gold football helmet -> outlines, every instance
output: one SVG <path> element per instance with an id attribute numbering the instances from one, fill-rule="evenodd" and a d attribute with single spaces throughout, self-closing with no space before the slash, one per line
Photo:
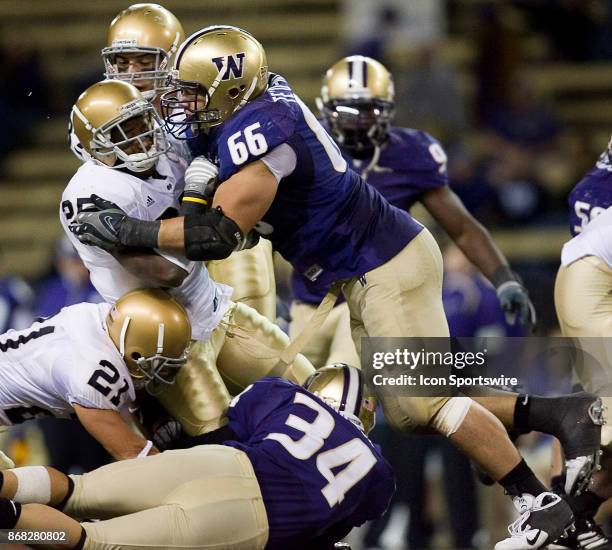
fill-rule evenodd
<path id="1" fill-rule="evenodd" d="M 177 18 L 167 9 L 157 4 L 149 3 L 133 4 L 118 14 L 111 23 L 107 35 L 107 46 L 102 49 L 102 56 L 106 71 L 104 76 L 109 79 L 120 79 L 134 84 L 148 101 L 152 101 L 158 94 L 167 89 L 166 83 L 173 56 L 185 38 L 183 27 Z M 130 58 L 137 66 L 135 71 L 130 70 Z"/>
<path id="2" fill-rule="evenodd" d="M 374 147 L 382 145 L 386 139 L 388 128 L 394 114 L 394 88 L 392 76 L 382 64 L 369 57 L 354 55 L 342 59 L 329 68 L 324 75 L 320 98 L 317 98 L 317 105 L 338 143 L 350 151 L 370 150 Z"/>
<path id="3" fill-rule="evenodd" d="M 164 154 L 170 149 L 162 129 L 163 123 L 152 105 L 144 99 L 138 90 L 132 85 L 122 81 L 106 80 L 93 85 L 80 95 L 72 109 L 71 116 L 71 124 L 85 154 L 98 163 L 115 168 L 124 168 L 136 172 L 146 171 L 154 166 L 157 158 Z"/>
<path id="4" fill-rule="evenodd" d="M 107 316 L 106 323 L 108 334 L 124 359 L 133 379 L 148 387 L 151 383 L 173 384 L 179 369 L 186 363 L 187 353 L 191 337 L 191 327 L 186 310 L 165 291 L 158 289 L 140 289 L 126 293 L 116 302 Z"/>
<path id="5" fill-rule="evenodd" d="M 318 397 L 337 412 L 362 428 L 366 434 L 374 427 L 375 419 L 376 400 L 372 397 L 363 397 L 364 384 L 361 371 L 354 367 L 341 363 L 337 363 L 320 368 L 305 381 L 303 387 Z"/>
<path id="6" fill-rule="evenodd" d="M 163 114 L 170 132 L 176 137 L 185 138 L 185 133 L 189 128 L 194 135 L 200 130 L 219 125 L 225 121 L 236 111 L 265 91 L 268 84 L 268 69 L 265 51 L 260 43 L 249 33 L 236 27 L 228 26 L 213 26 L 201 30 L 189 37 L 182 45 L 176 57 L 170 84 L 174 88 L 162 95 L 161 104 Z"/>

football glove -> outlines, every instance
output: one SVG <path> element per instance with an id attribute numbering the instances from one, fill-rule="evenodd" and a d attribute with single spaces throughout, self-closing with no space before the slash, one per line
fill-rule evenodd
<path id="1" fill-rule="evenodd" d="M 211 200 L 215 192 L 218 185 L 217 177 L 218 175 L 218 169 L 216 165 L 212 163 L 202 156 L 197 156 L 190 164 L 185 173 L 185 187 L 181 207 L 181 214 L 184 215 L 201 212 L 203 208 L 209 207 L 212 202 Z"/>
<path id="2" fill-rule="evenodd" d="M 508 324 L 513 325 L 518 322 L 522 325 L 531 327 L 535 326 L 536 320 L 536 314 L 534 306 L 529 297 L 528 292 L 524 286 L 517 280 L 513 279 L 504 282 L 497 286 L 497 295 L 505 315 L 506 320 Z"/>
<path id="3" fill-rule="evenodd" d="M 96 195 L 91 195 L 90 199 L 94 207 L 78 214 L 75 221 L 69 227 L 70 231 L 84 244 L 96 246 L 109 251 L 121 246 L 133 247 L 156 248 L 160 221 L 152 221 L 138 220 L 127 216 L 115 203 L 106 200 Z"/>

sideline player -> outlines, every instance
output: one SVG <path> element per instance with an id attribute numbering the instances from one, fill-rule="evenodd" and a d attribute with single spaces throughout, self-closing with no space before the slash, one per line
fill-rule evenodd
<path id="1" fill-rule="evenodd" d="M 326 71 L 318 104 L 327 128 L 352 169 L 377 190 L 394 206 L 407 211 L 418 201 L 422 204 L 471 261 L 495 286 L 502 306 L 511 321 L 529 325 L 535 324 L 535 311 L 526 290 L 511 271 L 506 260 L 482 225 L 473 218 L 449 186 L 447 170 L 447 156 L 439 142 L 425 132 L 391 125 L 394 113 L 394 89 L 392 76 L 382 64 L 371 58 L 357 55 L 341 59 Z M 349 362 L 355 354 L 350 335 L 348 306 L 343 304 L 337 306 L 317 335 L 302 352 L 317 366 L 338 360 Z M 290 337 L 299 334 L 326 293 L 325 286 L 309 280 L 296 271 L 292 278 L 295 299 L 291 306 Z"/>
<path id="2" fill-rule="evenodd" d="M 217 372 L 218 368 L 232 393 L 237 393 L 253 381 L 267 375 L 280 375 L 302 383 L 314 370 L 301 354 L 289 367 L 276 367 L 277 353 L 288 345 L 289 339 L 279 328 L 247 305 L 230 301 L 231 289 L 212 280 L 203 264 L 148 249 L 107 251 L 81 244 L 69 230 L 69 225 L 79 213 L 91 205 L 93 196 L 114 201 L 132 215 L 146 221 L 176 216 L 183 187 L 184 160 L 169 149 L 156 111 L 133 85 L 117 80 L 106 80 L 89 87 L 79 98 L 73 108 L 72 119 L 75 132 L 90 160 L 80 167 L 67 186 L 62 196 L 60 218 L 62 224 L 91 275 L 92 282 L 104 299 L 111 302 L 128 290 L 144 286 L 166 288 L 188 311 L 192 325 L 193 337 L 198 343 L 191 347 L 189 363 L 181 372 L 176 384 L 156 396 L 191 435 L 216 428 L 229 401 L 229 395 Z"/>
<path id="3" fill-rule="evenodd" d="M 360 371 L 342 364 L 321 369 L 302 387 L 277 378 L 266 378 L 256 382 L 232 401 L 223 445 L 200 445 L 187 450 L 167 451 L 156 456 L 110 465 L 81 476 L 67 477 L 52 468 L 16 469 L 0 473 L 0 528 L 51 529 L 68 531 L 70 548 L 101 549 L 125 547 L 272 550 L 330 548 L 354 527 L 385 513 L 395 488 L 392 469 L 366 435 L 374 421 L 373 402 L 363 396 Z M 104 519 L 95 523 L 77 523 L 59 511 L 41 504 L 56 506 L 70 516 Z M 11 503 L 7 497 L 24 504 Z"/>
<path id="4" fill-rule="evenodd" d="M 119 298 L 114 305 L 82 303 L 64 308 L 53 316 L 35 323 L 28 329 L 7 332 L 0 337 L 0 425 L 12 425 L 43 416 L 76 417 L 90 434 L 99 441 L 114 458 L 120 460 L 157 452 L 150 442 L 134 432 L 122 416 L 137 399 L 141 390 L 173 383 L 178 370 L 184 365 L 191 336 L 191 328 L 185 309 L 162 290 L 135 290 Z"/>
<path id="5" fill-rule="evenodd" d="M 449 336 L 441 300 L 441 260 L 439 250 L 429 232 L 404 212 L 388 204 L 379 193 L 348 168 L 333 141 L 281 76 L 268 74 L 264 49 L 249 33 L 233 27 L 219 26 L 206 28 L 191 36 L 182 46 L 175 61 L 176 87 L 161 98 L 168 124 L 179 136 L 200 138 L 196 145 L 219 163 L 219 186 L 214 196 L 213 208 L 201 215 L 147 223 L 127 216 L 119 208 L 97 201 L 103 212 L 81 212 L 72 228 L 83 241 L 112 248 L 117 245 L 157 247 L 197 259 L 223 258 L 244 245 L 246 235 L 259 221 L 258 230 L 266 232 L 278 250 L 299 273 L 328 286 L 341 280 L 349 308 L 355 344 L 364 336 Z M 572 521 L 568 506 L 559 498 L 547 492 L 520 457 L 497 418 L 468 397 L 403 397 L 381 394 L 383 409 L 391 426 L 405 433 L 425 426 L 448 437 L 506 488 L 523 514 L 519 526 L 498 548 L 539 548 L 556 539 Z"/>
<path id="6" fill-rule="evenodd" d="M 105 70 L 104 76 L 108 79 L 122 80 L 133 84 L 142 94 L 159 111 L 160 94 L 168 89 L 167 83 L 172 61 L 185 36 L 181 22 L 168 10 L 156 3 L 135 4 L 120 12 L 110 24 L 107 35 L 107 45 L 101 52 Z M 276 318 L 276 288 L 271 243 L 264 239 L 251 249 L 233 253 L 230 257 L 223 260 L 207 262 L 207 269 L 212 279 L 233 288 L 232 301 L 246 303 L 273 322 Z M 183 214 L 197 209 L 202 199 L 198 193 L 216 174 L 200 164 L 200 160 L 196 158 L 191 163 L 185 175 L 186 189 L 179 210 Z M 72 130 L 70 139 L 72 151 L 83 161 L 88 159 Z M 187 161 L 192 160 L 189 151 L 180 141 L 171 140 L 172 148 Z"/>

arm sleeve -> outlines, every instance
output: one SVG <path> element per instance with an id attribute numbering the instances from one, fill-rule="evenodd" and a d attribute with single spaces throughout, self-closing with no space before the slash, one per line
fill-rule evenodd
<path id="1" fill-rule="evenodd" d="M 285 177 L 289 176 L 295 169 L 297 162 L 297 157 L 291 146 L 286 143 L 283 143 L 265 156 L 261 158 L 261 160 L 275 177 L 278 182 Z"/>

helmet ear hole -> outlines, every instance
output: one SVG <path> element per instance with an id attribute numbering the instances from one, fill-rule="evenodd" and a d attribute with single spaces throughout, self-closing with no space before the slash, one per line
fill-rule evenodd
<path id="1" fill-rule="evenodd" d="M 130 356 L 134 361 L 138 361 L 142 356 L 140 353 L 136 352 L 132 352 Z"/>
<path id="2" fill-rule="evenodd" d="M 228 90 L 228 96 L 232 99 L 236 99 L 241 92 L 244 88 L 244 86 L 239 87 L 234 87 Z"/>

